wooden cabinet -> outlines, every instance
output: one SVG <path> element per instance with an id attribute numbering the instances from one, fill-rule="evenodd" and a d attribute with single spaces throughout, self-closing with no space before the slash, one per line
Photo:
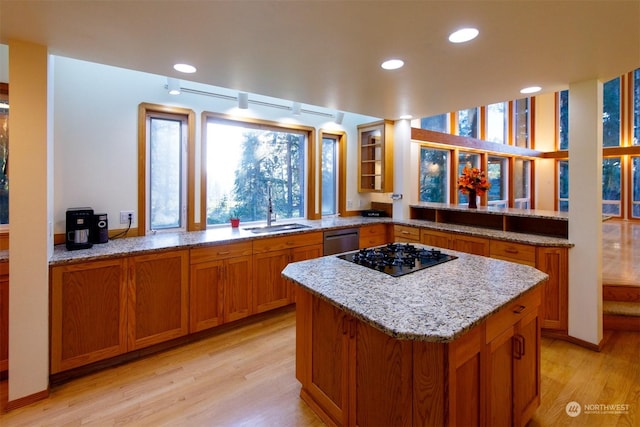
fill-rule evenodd
<path id="1" fill-rule="evenodd" d="M 525 426 L 540 403 L 540 326 L 539 317 L 542 288 L 538 287 L 510 303 L 483 322 L 450 343 L 398 340 L 353 317 L 325 300 L 299 288 L 296 316 L 296 376 L 302 385 L 300 396 L 328 425 L 349 426 L 411 425 L 420 426 L 458 425 L 463 426 Z"/>
<path id="2" fill-rule="evenodd" d="M 128 262 L 129 275 L 128 294 L 128 350 L 131 351 L 182 336 L 188 333 L 189 250 L 180 250 L 129 257 Z"/>
<path id="3" fill-rule="evenodd" d="M 196 332 L 249 316 L 251 312 L 252 280 L 252 242 L 242 242 L 231 244 L 221 245 L 192 249 L 190 253 L 191 270 L 189 296 L 190 304 L 189 311 L 190 315 L 189 332 Z"/>
<path id="4" fill-rule="evenodd" d="M 127 289 L 126 260 L 122 258 L 53 267 L 51 271 L 51 372 L 56 373 L 118 355 L 127 351 Z"/>
<path id="5" fill-rule="evenodd" d="M 9 314 L 9 263 L 5 261 L 6 262 L 0 262 L 0 374 L 6 372 L 8 369 L 8 336 Z"/>
<path id="6" fill-rule="evenodd" d="M 510 261 L 535 267 L 536 265 L 536 247 L 531 245 L 504 241 L 490 240 L 490 247 L 489 251 L 492 258 L 501 259 L 506 261 Z"/>
<path id="7" fill-rule="evenodd" d="M 368 248 L 383 245 L 388 243 L 387 230 L 387 224 L 373 224 L 369 225 L 364 225 L 360 227 L 359 246 L 360 249 Z"/>
<path id="8" fill-rule="evenodd" d="M 289 263 L 322 256 L 323 250 L 323 237 L 322 232 L 312 232 L 307 233 L 259 239 L 253 242 L 253 272 L 254 280 L 252 305 L 254 313 L 259 313 L 287 305 L 294 301 L 294 298 L 290 283 L 282 277 L 281 272 Z"/>
<path id="9" fill-rule="evenodd" d="M 486 331 L 487 355 L 486 410 L 488 425 L 524 426 L 530 419 L 540 403 L 540 309 L 542 289 L 538 288 L 501 310 L 487 320 Z"/>
<path id="10" fill-rule="evenodd" d="M 393 122 L 386 120 L 365 125 L 358 126 L 358 187 L 360 192 L 393 192 Z"/>
<path id="11" fill-rule="evenodd" d="M 547 330 L 552 330 L 564 334 L 568 333 L 568 252 L 567 248 L 550 247 L 538 247 L 536 250 L 536 268 L 548 274 L 550 278 L 545 285 L 543 294 L 542 313 L 542 327 Z"/>
<path id="12" fill-rule="evenodd" d="M 449 249 L 472 254 L 484 256 L 489 256 L 489 240 L 487 239 L 470 236 L 454 233 L 422 229 L 420 236 L 420 241 L 426 245 Z"/>
<path id="13" fill-rule="evenodd" d="M 419 228 L 401 225 L 394 225 L 394 242 L 407 242 L 420 243 L 420 230 Z"/>
<path id="14" fill-rule="evenodd" d="M 309 356 L 306 360 L 301 356 L 296 359 L 299 368 L 301 363 L 305 366 L 298 370 L 298 377 L 305 386 L 300 396 L 311 405 L 321 405 L 322 416 L 329 425 L 410 425 L 412 413 L 411 370 L 411 342 L 397 340 L 355 319 L 325 301 L 302 291 L 298 303 L 298 315 L 303 317 L 296 321 L 305 331 L 298 331 L 297 338 L 303 340 L 297 351 L 307 351 Z"/>

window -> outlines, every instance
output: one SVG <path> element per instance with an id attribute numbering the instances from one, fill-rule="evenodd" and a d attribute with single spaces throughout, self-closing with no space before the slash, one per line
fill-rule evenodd
<path id="1" fill-rule="evenodd" d="M 621 216 L 621 157 L 603 158 L 602 180 L 603 178 L 602 189 L 602 213 L 608 215 Z"/>
<path id="2" fill-rule="evenodd" d="M 458 153 L 458 169 L 456 178 L 462 175 L 462 172 L 465 167 L 473 168 L 472 167 L 480 168 L 480 163 L 481 159 L 480 154 L 475 153 L 463 152 L 462 151 Z M 464 205 L 468 205 L 468 195 L 458 192 L 458 204 Z"/>
<path id="3" fill-rule="evenodd" d="M 322 137 L 322 158 L 321 165 L 322 177 L 321 212 L 323 216 L 330 215 L 334 215 L 338 214 L 338 163 L 338 141 L 337 137 L 327 136 Z"/>
<path id="4" fill-rule="evenodd" d="M 508 102 L 499 102 L 501 103 L 492 104 L 487 106 L 487 121 L 486 125 L 487 127 L 486 140 L 491 142 L 503 144 L 507 143 L 508 125 Z"/>
<path id="5" fill-rule="evenodd" d="M 149 230 L 185 230 L 186 200 L 186 165 L 187 127 L 186 118 L 152 113 L 147 116 L 148 124 L 148 176 L 149 176 L 147 193 L 149 198 L 148 220 Z"/>
<path id="6" fill-rule="evenodd" d="M 420 154 L 419 176 L 420 182 L 419 187 L 420 197 L 420 201 L 444 203 L 448 202 L 449 184 L 449 150 L 444 150 L 425 147 L 420 147 Z"/>
<path id="7" fill-rule="evenodd" d="M 640 68 L 633 71 L 633 106 L 632 110 L 633 114 L 633 145 L 640 145 Z"/>
<path id="8" fill-rule="evenodd" d="M 565 90 L 558 93 L 558 142 L 559 140 L 558 147 L 559 150 L 568 150 L 569 146 L 568 124 L 569 94 L 568 90 Z"/>
<path id="9" fill-rule="evenodd" d="M 508 207 L 508 195 L 506 182 L 508 177 L 507 159 L 502 157 L 494 156 L 489 156 L 488 160 L 487 177 L 491 185 L 491 187 L 488 192 L 488 202 L 489 206 L 504 207 Z"/>
<path id="10" fill-rule="evenodd" d="M 620 79 L 619 77 L 606 82 L 603 86 L 603 147 L 615 147 L 620 146 Z"/>
<path id="11" fill-rule="evenodd" d="M 224 119 L 211 116 L 206 121 L 206 225 L 226 224 L 232 213 L 244 222 L 265 221 L 267 216 L 268 196 L 268 186 L 271 185 L 273 210 L 277 219 L 304 218 L 306 213 L 307 163 L 306 165 L 307 145 L 310 138 L 309 131 L 279 126 L 275 124 L 262 124 Z"/>
<path id="12" fill-rule="evenodd" d="M 529 139 L 530 131 L 530 105 L 529 98 L 525 98 L 514 101 L 514 145 L 523 148 L 530 148 L 530 137 Z"/>
<path id="13" fill-rule="evenodd" d="M 530 201 L 531 165 L 531 161 L 517 158 L 514 161 L 514 170 L 513 174 L 514 188 L 514 208 L 529 209 L 531 206 Z"/>
<path id="14" fill-rule="evenodd" d="M 449 133 L 448 114 L 442 114 L 438 115 L 424 118 L 421 119 L 421 123 L 420 125 L 422 129 L 425 129 L 443 133 Z"/>
<path id="15" fill-rule="evenodd" d="M 458 135 L 467 137 L 478 138 L 478 108 L 472 108 L 470 109 L 460 110 L 458 113 Z"/>
<path id="16" fill-rule="evenodd" d="M 631 159 L 632 166 L 631 171 L 632 196 L 631 209 L 631 216 L 634 218 L 640 218 L 640 156 L 632 156 Z"/>
<path id="17" fill-rule="evenodd" d="M 557 210 L 564 212 L 568 212 L 569 208 L 569 164 L 568 160 L 561 160 L 557 162 L 558 190 L 558 205 Z"/>

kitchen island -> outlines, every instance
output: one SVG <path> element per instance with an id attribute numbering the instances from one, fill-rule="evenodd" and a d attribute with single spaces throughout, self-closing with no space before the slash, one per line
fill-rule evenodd
<path id="1" fill-rule="evenodd" d="M 540 403 L 540 317 L 541 286 L 547 279 L 547 275 L 529 266 L 447 250 L 458 259 L 396 278 L 333 256 L 288 264 L 282 275 L 296 284 L 297 320 L 296 375 L 302 385 L 301 396 L 329 425 L 453 425 L 525 425 Z"/>

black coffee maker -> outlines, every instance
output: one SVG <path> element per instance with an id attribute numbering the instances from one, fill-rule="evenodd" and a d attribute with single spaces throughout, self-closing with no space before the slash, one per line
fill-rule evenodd
<path id="1" fill-rule="evenodd" d="M 82 208 L 71 208 L 66 211 L 66 246 L 67 250 L 75 250 L 89 248 L 93 246 L 90 239 L 90 232 L 94 216 L 93 209 L 84 207 Z"/>

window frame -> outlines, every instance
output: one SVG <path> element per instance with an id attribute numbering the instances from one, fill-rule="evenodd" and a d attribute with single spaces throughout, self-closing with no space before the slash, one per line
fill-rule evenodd
<path id="1" fill-rule="evenodd" d="M 199 229 L 193 218 L 195 193 L 195 112 L 191 109 L 148 103 L 140 103 L 138 109 L 138 203 L 137 226 L 137 236 L 146 236 L 148 230 L 147 221 L 149 210 L 149 201 L 147 196 L 148 180 L 148 167 L 147 160 L 148 156 L 147 143 L 148 138 L 147 119 L 148 115 L 155 115 L 166 118 L 171 116 L 186 120 L 187 133 L 186 152 L 186 184 L 186 200 L 185 225 L 187 232 Z M 168 229 L 171 231 L 176 229 Z"/>
<path id="2" fill-rule="evenodd" d="M 334 139 L 336 143 L 337 169 L 336 173 L 337 183 L 336 192 L 337 190 L 337 216 L 345 216 L 347 211 L 346 208 L 346 179 L 347 137 L 347 133 L 344 131 L 320 129 L 318 135 L 319 152 L 321 153 L 323 140 L 326 138 Z M 322 180 L 321 176 L 322 172 L 322 162 L 320 161 L 318 172 L 320 176 L 318 179 L 318 194 L 320 195 L 319 212 L 321 218 L 322 216 Z M 318 157 L 321 159 L 321 155 Z"/>
<path id="3" fill-rule="evenodd" d="M 221 227 L 223 225 L 207 225 L 207 190 L 206 174 L 207 168 L 207 125 L 211 120 L 237 126 L 252 127 L 257 129 L 281 131 L 292 131 L 300 133 L 306 133 L 306 143 L 305 176 L 307 180 L 306 184 L 305 211 L 306 219 L 320 219 L 321 215 L 316 204 L 318 180 L 316 160 L 319 155 L 319 145 L 315 138 L 315 128 L 308 126 L 251 118 L 233 116 L 228 114 L 205 111 L 201 117 L 201 130 L 202 134 L 200 156 L 201 181 L 200 190 L 200 229 Z"/>

